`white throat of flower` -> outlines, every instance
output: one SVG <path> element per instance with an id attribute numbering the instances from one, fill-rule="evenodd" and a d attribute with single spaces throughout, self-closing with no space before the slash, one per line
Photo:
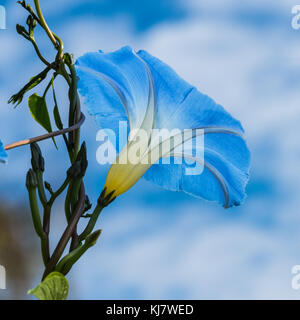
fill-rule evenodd
<path id="1" fill-rule="evenodd" d="M 151 166 L 151 164 L 144 164 L 143 160 L 147 155 L 150 152 L 149 147 L 151 143 L 152 135 L 152 131 L 154 127 L 156 103 L 156 98 L 153 78 L 150 70 L 146 62 L 133 51 L 133 53 L 144 65 L 147 72 L 149 91 L 147 107 L 145 113 L 144 118 L 140 127 L 141 128 L 134 129 L 130 128 L 131 132 L 130 133 L 128 142 L 124 149 L 120 153 L 111 167 L 107 176 L 105 185 L 107 194 L 114 191 L 114 196 L 118 196 L 132 187 Z M 148 135 L 139 151 L 140 153 L 140 161 L 137 163 L 132 163 L 129 159 L 136 156 L 136 149 L 134 146 L 136 137 L 142 136 L 144 132 Z"/>

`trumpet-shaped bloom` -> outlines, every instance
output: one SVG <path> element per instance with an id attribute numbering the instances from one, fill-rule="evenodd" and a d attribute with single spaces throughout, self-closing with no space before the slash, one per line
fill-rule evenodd
<path id="1" fill-rule="evenodd" d="M 1 141 L 0 142 L 0 162 L 3 163 L 7 163 L 7 155 L 5 151 L 4 147 Z"/>
<path id="2" fill-rule="evenodd" d="M 113 192 L 116 197 L 131 188 L 142 176 L 147 179 L 164 188 L 175 191 L 182 191 L 194 196 L 221 203 L 225 207 L 239 205 L 245 197 L 245 189 L 248 179 L 250 154 L 243 136 L 244 131 L 239 121 L 235 119 L 221 106 L 182 79 L 167 65 L 145 51 L 134 52 L 130 47 L 125 47 L 115 52 L 109 53 L 98 52 L 88 53 L 78 59 L 76 65 L 79 80 L 78 85 L 80 94 L 85 98 L 85 103 L 90 114 L 95 117 L 101 128 L 108 128 L 117 133 L 120 121 L 127 121 L 131 132 L 145 131 L 149 135 L 139 151 L 140 159 L 137 163 L 122 164 L 122 160 L 136 152 L 131 139 L 121 151 L 116 160 L 110 168 L 105 182 L 106 193 Z M 180 143 L 174 143 L 168 152 L 159 152 L 154 158 L 155 164 L 145 161 L 153 150 L 161 146 L 161 142 L 154 144 L 155 136 L 153 129 L 167 129 L 192 130 L 191 136 Z M 200 174 L 185 174 L 190 164 L 185 161 L 175 161 L 181 158 L 192 160 L 203 168 Z M 167 164 L 161 163 L 160 159 L 165 157 L 170 157 L 174 160 Z M 204 144 L 198 145 L 195 141 L 199 135 L 204 136 Z M 189 148 L 180 148 L 188 139 L 191 143 Z M 204 153 L 204 158 L 197 156 L 197 151 Z"/>

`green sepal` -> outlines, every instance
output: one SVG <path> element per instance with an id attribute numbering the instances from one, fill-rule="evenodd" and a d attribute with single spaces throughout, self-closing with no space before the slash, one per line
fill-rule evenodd
<path id="1" fill-rule="evenodd" d="M 64 275 L 58 272 L 52 272 L 35 288 L 28 291 L 28 294 L 30 294 L 34 295 L 37 299 L 42 300 L 66 300 L 68 295 L 69 289 L 69 285 L 67 280 L 64 276 Z"/>

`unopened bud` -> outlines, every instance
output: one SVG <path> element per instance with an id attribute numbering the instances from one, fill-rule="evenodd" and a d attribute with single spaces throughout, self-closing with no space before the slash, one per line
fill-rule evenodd
<path id="1" fill-rule="evenodd" d="M 27 36 L 29 35 L 27 31 L 24 26 L 18 24 L 17 23 L 16 28 L 17 33 L 18 33 L 23 36 L 25 36 L 23 35 Z"/>
<path id="2" fill-rule="evenodd" d="M 30 169 L 27 174 L 26 179 L 26 186 L 28 190 L 31 189 L 32 189 L 36 188 L 38 184 L 37 179 L 35 172 L 31 169 Z"/>
<path id="3" fill-rule="evenodd" d="M 75 161 L 77 162 L 74 162 L 67 172 L 67 175 L 72 178 L 75 178 L 80 176 L 81 170 L 81 165 L 79 161 Z"/>
<path id="4" fill-rule="evenodd" d="M 52 188 L 49 182 L 45 181 L 44 184 L 45 188 L 49 191 L 50 194 L 53 194 L 54 193 Z"/>
<path id="5" fill-rule="evenodd" d="M 39 171 L 44 172 L 44 159 L 42 155 L 41 151 L 37 143 L 33 143 L 30 145 L 32 157 L 31 161 L 33 170 L 35 171 Z"/>
<path id="6" fill-rule="evenodd" d="M 89 248 L 95 245 L 98 239 L 101 234 L 102 230 L 98 230 L 92 233 L 93 234 L 88 235 L 85 241 L 84 246 L 87 246 Z"/>
<path id="7" fill-rule="evenodd" d="M 73 164 L 68 171 L 68 175 L 74 178 L 77 178 L 84 177 L 88 165 L 86 149 L 86 145 L 85 142 L 83 142 L 80 150 L 78 153 L 76 160 Z"/>
<path id="8" fill-rule="evenodd" d="M 29 28 L 29 32 L 30 36 L 33 36 L 33 33 L 35 26 L 36 28 L 37 22 L 32 16 L 33 15 L 29 15 L 26 21 L 26 25 L 27 24 Z"/>
<path id="9" fill-rule="evenodd" d="M 33 19 L 31 15 L 29 15 L 26 21 L 26 24 L 29 26 L 31 26 L 33 21 Z"/>

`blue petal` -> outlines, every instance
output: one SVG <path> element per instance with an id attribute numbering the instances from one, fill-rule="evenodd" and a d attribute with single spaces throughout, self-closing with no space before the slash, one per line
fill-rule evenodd
<path id="1" fill-rule="evenodd" d="M 245 189 L 249 176 L 249 170 L 250 154 L 245 142 L 242 138 L 232 135 L 213 134 L 205 136 L 205 144 L 204 160 L 205 164 L 203 171 L 200 175 L 186 175 L 186 168 L 191 166 L 184 162 L 180 165 L 176 164 L 167 165 L 163 164 L 155 164 L 145 173 L 144 178 L 166 189 L 174 191 L 182 191 L 188 194 L 208 200 L 218 202 L 227 208 L 232 206 L 241 204 L 245 198 Z"/>
<path id="2" fill-rule="evenodd" d="M 150 71 L 155 93 L 155 128 L 178 129 L 190 129 L 201 128 L 205 130 L 204 170 L 201 175 L 189 176 L 185 174 L 188 164 L 177 165 L 173 164 L 169 165 L 157 164 L 152 166 L 143 177 L 165 188 L 176 191 L 182 191 L 208 200 L 217 201 L 227 207 L 240 204 L 245 197 L 245 187 L 248 180 L 250 158 L 250 154 L 243 136 L 243 129 L 239 121 L 235 119 L 221 106 L 182 79 L 166 64 L 144 51 L 140 51 L 136 54 L 130 47 L 125 47 L 116 52 L 105 54 L 101 52 L 89 53 L 78 59 L 76 66 L 79 77 L 79 91 L 86 98 L 85 102 L 91 115 L 95 116 L 100 126 L 117 131 L 118 121 L 126 119 L 130 122 L 130 129 L 140 127 L 148 106 L 150 89 L 148 72 Z"/>
<path id="3" fill-rule="evenodd" d="M 149 85 L 149 81 L 147 71 L 143 62 L 134 52 L 130 47 L 125 47 L 115 52 L 106 54 L 100 51 L 92 53 L 88 53 L 78 59 L 76 63 L 76 67 L 79 78 L 78 87 L 82 96 L 86 97 L 86 104 L 91 115 L 96 115 L 98 121 L 101 126 L 106 126 L 110 121 L 112 117 L 113 123 L 118 117 L 123 120 L 129 118 L 131 128 L 139 128 L 142 122 L 148 105 Z"/>
<path id="4" fill-rule="evenodd" d="M 4 147 L 1 141 L 0 142 L 0 162 L 3 163 L 7 163 L 7 158 L 8 158 L 6 153 L 4 149 Z"/>
<path id="5" fill-rule="evenodd" d="M 205 164 L 201 175 L 185 175 L 187 164 L 178 165 L 174 164 L 169 165 L 159 164 L 154 165 L 144 174 L 145 178 L 169 190 L 180 191 L 209 200 L 218 202 L 227 207 L 241 204 L 245 197 L 245 189 L 249 176 L 250 154 L 242 134 L 243 130 L 240 122 L 235 119 L 221 106 L 182 79 L 167 65 L 145 51 L 141 51 L 137 54 L 147 63 L 151 71 L 155 86 L 157 106 L 155 123 L 157 128 L 165 128 L 172 129 L 177 128 L 182 130 L 199 128 L 208 129 L 204 141 L 204 150 Z M 213 133 L 215 129 L 220 129 L 225 133 Z"/>
<path id="6" fill-rule="evenodd" d="M 243 130 L 239 121 L 235 119 L 221 106 L 217 104 L 209 97 L 203 94 L 187 82 L 178 76 L 176 72 L 167 65 L 158 59 L 152 56 L 145 51 L 139 51 L 138 54 L 148 65 L 151 71 L 155 86 L 157 106 L 156 110 L 157 114 L 155 119 L 157 128 L 165 128 L 172 129 L 177 128 L 182 130 L 203 127 L 209 127 L 213 126 L 222 127 L 227 127 L 242 132 Z"/>

